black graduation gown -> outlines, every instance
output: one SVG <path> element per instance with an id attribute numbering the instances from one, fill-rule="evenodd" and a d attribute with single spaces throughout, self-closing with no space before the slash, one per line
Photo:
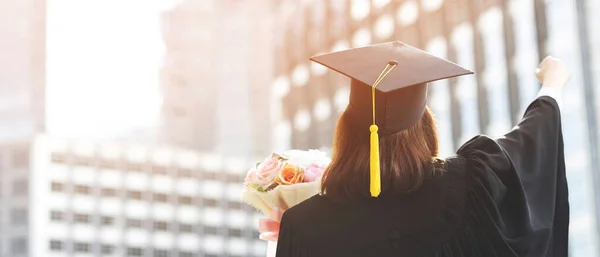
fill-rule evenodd
<path id="1" fill-rule="evenodd" d="M 410 194 L 383 196 L 344 204 L 335 203 L 323 195 L 317 195 L 287 210 L 282 218 L 277 251 L 277 257 L 286 257 L 417 256 L 482 256 L 486 257 L 535 256 L 568 256 L 569 205 L 563 151 L 563 143 L 559 107 L 553 98 L 542 96 L 535 100 L 528 108 L 521 122 L 501 139 L 494 139 L 484 136 L 476 136 L 461 147 L 455 157 L 447 159 L 443 167 L 445 171 L 428 179 L 420 189 Z"/>

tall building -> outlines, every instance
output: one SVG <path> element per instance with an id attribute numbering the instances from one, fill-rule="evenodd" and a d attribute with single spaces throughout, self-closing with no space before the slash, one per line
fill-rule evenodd
<path id="1" fill-rule="evenodd" d="M 35 134 L 45 129 L 45 32 L 46 0 L 24 0 L 22 1 L 0 1 L 0 257 L 17 257 L 28 256 L 28 223 L 27 216 L 29 212 L 28 195 L 29 156 L 31 140 Z"/>
<path id="2" fill-rule="evenodd" d="M 45 15 L 46 9 L 44 0 L 27 0 L 23 1 L 7 1 L 0 3 L 0 52 L 0 141 L 29 138 L 45 128 Z"/>
<path id="3" fill-rule="evenodd" d="M 562 117 L 565 146 L 565 153 L 570 189 L 571 215 L 571 224 L 570 231 L 571 237 L 570 248 L 573 256 L 598 256 L 600 223 L 600 197 L 598 197 L 600 188 L 600 160 L 598 154 L 598 112 L 596 107 L 599 103 L 593 92 L 597 81 L 590 73 L 599 66 L 594 67 L 590 37 L 591 31 L 587 29 L 595 25 L 588 18 L 593 9 L 588 9 L 590 1 L 553 1 L 546 4 L 548 37 L 546 43 L 548 53 L 563 58 L 572 72 L 572 77 L 564 92 L 564 105 L 561 111 Z"/>
<path id="4" fill-rule="evenodd" d="M 225 154 L 263 154 L 270 149 L 270 128 L 262 121 L 268 121 L 270 84 L 272 69 L 272 40 L 270 10 L 270 0 L 251 1 L 199 1 L 187 0 L 168 12 L 164 14 L 163 24 L 164 38 L 167 47 L 162 78 L 162 90 L 164 98 L 161 126 L 163 140 L 170 143 L 204 151 L 213 151 Z"/>
<path id="5" fill-rule="evenodd" d="M 224 157 L 175 148 L 155 147 L 125 143 L 66 140 L 41 136 L 34 143 L 31 162 L 32 168 L 29 184 L 29 197 L 25 197 L 29 211 L 16 208 L 14 212 L 15 222 L 26 223 L 29 216 L 29 229 L 25 231 L 24 244 L 29 246 L 30 256 L 132 256 L 159 257 L 264 256 L 266 243 L 259 241 L 256 230 L 259 213 L 241 202 L 240 194 L 246 169 L 254 161 L 249 158 Z M 27 188 L 18 184 L 13 188 Z"/>
<path id="6" fill-rule="evenodd" d="M 207 126 L 216 122 L 216 115 L 215 111 L 217 88 L 217 74 L 213 73 L 216 60 L 215 50 L 217 46 L 214 39 L 216 19 L 214 11 L 214 0 L 201 1 L 186 0 L 163 14 L 162 27 L 164 41 L 166 49 L 160 78 L 163 103 L 161 114 L 161 139 L 171 144 L 202 150 L 211 150 L 216 142 L 213 135 L 217 133 L 214 126 Z"/>
<path id="7" fill-rule="evenodd" d="M 28 235 L 29 223 L 27 218 L 30 207 L 28 203 L 30 194 L 29 192 L 28 181 L 30 169 L 30 149 L 31 141 L 27 140 L 19 140 L 12 142 L 2 142 L 0 145 L 0 256 L 5 257 L 23 257 L 28 256 Z"/>
<path id="8" fill-rule="evenodd" d="M 598 51 L 599 34 L 597 18 L 590 14 L 599 7 L 596 1 L 487 0 L 483 1 L 465 0 L 450 1 L 436 0 L 412 0 L 292 1 L 279 1 L 276 11 L 277 25 L 275 43 L 276 57 L 272 99 L 273 107 L 282 107 L 273 116 L 274 137 L 278 148 L 317 148 L 330 146 L 337 117 L 347 107 L 349 91 L 349 79 L 308 61 L 308 57 L 316 54 L 389 41 L 399 40 L 460 64 L 477 72 L 473 75 L 432 83 L 428 102 L 439 120 L 440 146 L 442 155 L 452 155 L 458 147 L 471 137 L 481 132 L 494 137 L 510 130 L 521 117 L 526 107 L 535 97 L 540 87 L 532 73 L 542 58 L 550 54 L 564 59 L 572 72 L 572 79 L 564 93 L 564 103 L 562 110 L 565 151 L 571 200 L 571 257 L 599 256 L 600 208 L 600 171 L 598 157 L 598 125 L 600 94 L 593 86 L 597 84 L 599 64 Z"/>
<path id="9" fill-rule="evenodd" d="M 570 7 L 571 13 L 571 19 L 577 20 L 577 26 L 572 26 L 578 29 L 572 40 L 582 49 L 579 53 L 575 52 L 572 54 L 579 55 L 581 67 L 577 75 L 581 77 L 578 91 L 585 96 L 585 101 L 579 102 L 580 109 L 578 111 L 582 119 L 588 121 L 588 129 L 589 137 L 582 139 L 584 146 L 590 145 L 590 152 L 584 153 L 584 157 L 590 157 L 589 162 L 590 169 L 582 176 L 581 180 L 592 180 L 595 188 L 590 187 L 589 182 L 585 189 L 587 193 L 596 196 L 585 202 L 587 210 L 596 207 L 596 211 L 600 209 L 600 197 L 597 190 L 600 185 L 600 176 L 598 173 L 600 166 L 600 90 L 597 86 L 600 81 L 600 18 L 592 13 L 600 12 L 600 4 L 598 1 L 589 0 L 585 1 L 577 1 Z M 600 231 L 600 211 L 597 211 L 595 217 L 592 214 L 587 217 L 588 222 L 582 222 L 581 227 L 595 227 Z M 593 235 L 581 240 L 578 245 L 585 244 L 590 241 L 600 241 L 600 239 L 597 235 Z M 561 13 L 560 6 L 555 6 L 555 14 Z M 564 40 L 558 31 L 556 34 L 557 40 Z M 577 251 L 577 245 L 574 245 L 572 250 Z M 590 200 L 595 200 L 594 204 L 589 204 Z"/>

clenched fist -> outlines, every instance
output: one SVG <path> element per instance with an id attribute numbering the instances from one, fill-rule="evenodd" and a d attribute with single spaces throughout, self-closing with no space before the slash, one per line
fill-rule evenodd
<path id="1" fill-rule="evenodd" d="M 564 62 L 559 59 L 549 56 L 540 63 L 539 67 L 536 71 L 536 77 L 540 83 L 541 83 L 545 86 L 553 88 L 560 92 L 563 88 L 566 83 L 570 78 L 570 73 Z"/>

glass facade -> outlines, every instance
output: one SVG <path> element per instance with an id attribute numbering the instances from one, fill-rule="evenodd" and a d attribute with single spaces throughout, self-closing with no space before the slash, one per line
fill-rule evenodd
<path id="1" fill-rule="evenodd" d="M 431 91 L 430 89 L 428 96 L 429 107 L 435 115 L 438 122 L 439 148 L 440 156 L 450 156 L 453 154 L 454 150 L 452 131 L 452 123 L 451 116 L 452 118 L 450 99 L 450 87 L 448 81 L 444 80 L 431 83 Z M 447 58 L 447 44 L 445 39 L 442 36 L 431 39 L 427 45 L 426 50 L 427 51 L 441 58 Z"/>
<path id="2" fill-rule="evenodd" d="M 502 135 L 516 124 L 531 101 L 536 97 L 539 87 L 533 72 L 542 58 L 549 54 L 563 59 L 571 70 L 573 76 L 565 91 L 562 109 L 564 141 L 571 202 L 571 256 L 582 257 L 600 256 L 599 246 L 598 203 L 599 173 L 597 120 L 600 115 L 596 110 L 600 103 L 600 90 L 593 89 L 600 66 L 600 40 L 597 17 L 590 14 L 600 9 L 600 5 L 591 0 L 583 1 L 494 0 L 476 1 L 411 0 L 399 1 L 374 0 L 370 1 L 281 1 L 277 10 L 286 10 L 285 15 L 278 16 L 275 74 L 278 79 L 273 88 L 286 88 L 272 99 L 283 108 L 274 122 L 281 125 L 281 129 L 275 131 L 275 141 L 290 139 L 286 142 L 278 142 L 279 148 L 330 148 L 337 117 L 347 105 L 350 81 L 341 75 L 318 68 L 306 69 L 306 73 L 297 74 L 296 67 L 309 65 L 307 57 L 320 53 L 395 40 L 399 40 L 448 59 L 475 71 L 476 75 L 432 83 L 429 93 L 429 105 L 438 118 L 441 155 L 451 155 L 461 144 L 480 132 L 493 137 Z M 283 87 L 280 81 L 291 81 L 291 86 Z"/>

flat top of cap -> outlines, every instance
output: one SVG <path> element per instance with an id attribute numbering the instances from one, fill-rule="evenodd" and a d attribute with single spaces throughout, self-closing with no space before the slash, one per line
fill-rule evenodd
<path id="1" fill-rule="evenodd" d="M 310 60 L 316 62 L 358 81 L 371 86 L 377 79 L 388 63 L 396 61 L 397 65 L 377 87 L 377 89 L 383 92 L 387 92 L 410 86 L 468 74 L 473 74 L 473 72 L 444 59 L 438 57 L 416 48 L 398 41 L 345 50 L 311 57 Z"/>

